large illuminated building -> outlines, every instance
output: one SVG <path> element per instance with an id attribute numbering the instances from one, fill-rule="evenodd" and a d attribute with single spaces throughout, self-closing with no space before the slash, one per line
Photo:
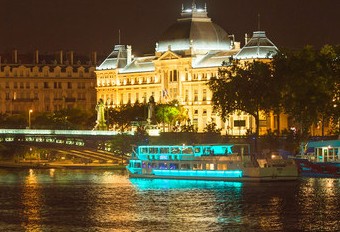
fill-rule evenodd
<path id="1" fill-rule="evenodd" d="M 54 54 L 40 54 L 38 50 L 31 54 L 18 54 L 18 50 L 14 50 L 12 54 L 0 55 L 0 113 L 14 114 L 19 113 L 26 113 L 30 111 L 37 112 L 52 112 L 65 109 L 77 108 L 93 112 L 96 105 L 96 92 L 95 87 L 96 79 L 95 75 L 96 57 L 96 53 L 92 53 L 90 57 L 76 56 L 72 51 L 65 54 L 62 50 Z"/>
<path id="2" fill-rule="evenodd" d="M 243 135 L 250 131 L 255 131 L 255 120 L 247 114 L 242 112 L 232 115 L 224 123 L 213 110 L 211 99 L 212 94 L 206 83 L 212 77 L 218 75 L 218 70 L 224 61 L 228 61 L 231 57 L 242 60 L 269 59 L 277 52 L 277 48 L 266 36 L 262 31 L 254 32 L 252 38 L 247 39 L 244 47 L 240 49 L 240 42 L 236 42 L 234 36 L 229 34 L 223 29 L 212 21 L 208 16 L 207 8 L 198 8 L 194 2 L 190 8 L 182 8 L 181 17 L 160 36 L 160 40 L 156 43 L 155 54 L 151 56 L 133 57 L 132 52 L 132 46 L 116 45 L 111 53 L 96 69 L 97 81 L 97 100 L 102 99 L 111 107 L 116 107 L 123 104 L 141 102 L 147 102 L 152 94 L 157 103 L 165 103 L 176 99 L 187 111 L 189 119 L 188 123 L 192 123 L 201 133 L 208 123 L 215 122 L 218 128 L 222 128 L 222 133 L 232 135 Z M 273 116 L 262 115 L 260 133 L 264 133 L 269 129 L 274 130 L 278 128 Z M 285 120 L 280 120 L 280 129 L 288 127 Z"/>

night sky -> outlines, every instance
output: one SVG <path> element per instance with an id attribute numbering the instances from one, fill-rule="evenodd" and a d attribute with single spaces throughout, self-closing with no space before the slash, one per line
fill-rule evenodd
<path id="1" fill-rule="evenodd" d="M 54 52 L 60 50 L 66 51 L 71 50 L 83 54 L 95 51 L 106 56 L 118 42 L 118 31 L 121 30 L 121 44 L 132 44 L 133 54 L 153 53 L 156 43 L 160 36 L 171 24 L 175 23 L 180 14 L 182 2 L 186 6 L 191 6 L 192 0 L 0 0 L 0 54 L 17 48 L 19 53 L 32 52 L 36 49 L 47 52 Z M 260 14 L 260 20 L 261 30 L 265 30 L 269 38 L 280 48 L 298 48 L 308 44 L 318 47 L 324 44 L 340 44 L 340 0 L 196 0 L 197 6 L 203 6 L 207 3 L 209 17 L 229 33 L 235 35 L 236 41 L 240 41 L 243 47 L 245 32 L 250 34 L 258 28 L 258 14 Z"/>

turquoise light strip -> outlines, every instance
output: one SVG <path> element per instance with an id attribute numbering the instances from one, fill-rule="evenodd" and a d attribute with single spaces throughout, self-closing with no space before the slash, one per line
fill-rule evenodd
<path id="1" fill-rule="evenodd" d="M 212 177 L 231 178 L 240 178 L 243 176 L 243 172 L 240 170 L 228 170 L 224 171 L 216 170 L 153 170 L 153 174 L 157 175 L 158 176 L 177 176 L 186 177 L 184 176 L 193 177 Z"/>

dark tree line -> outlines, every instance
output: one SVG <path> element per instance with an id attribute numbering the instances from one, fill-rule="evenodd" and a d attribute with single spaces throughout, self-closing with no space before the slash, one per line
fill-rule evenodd
<path id="1" fill-rule="evenodd" d="M 93 129 L 96 120 L 95 116 L 95 112 L 89 112 L 79 109 L 63 109 L 63 110 L 52 112 L 47 112 L 41 113 L 32 111 L 31 116 L 31 129 L 48 129 L 71 130 L 86 130 Z M 0 114 L 0 128 L 6 128 L 23 129 L 28 126 L 28 113 L 23 112 L 18 114 Z"/>

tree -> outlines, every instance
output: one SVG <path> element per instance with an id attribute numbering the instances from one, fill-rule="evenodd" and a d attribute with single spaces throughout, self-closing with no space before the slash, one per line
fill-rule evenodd
<path id="1" fill-rule="evenodd" d="M 132 144 L 134 144 L 134 137 L 131 135 L 123 134 L 119 134 L 115 136 L 113 140 L 111 140 L 111 144 L 112 148 L 114 154 L 121 158 L 121 163 L 123 166 L 124 162 L 124 156 L 132 152 Z"/>
<path id="2" fill-rule="evenodd" d="M 269 111 L 270 107 L 267 100 L 270 96 L 269 88 L 273 78 L 272 71 L 269 64 L 260 61 L 246 62 L 242 64 L 237 61 L 231 61 L 230 65 L 224 67 L 219 70 L 219 74 L 217 78 L 213 78 L 207 83 L 213 94 L 212 101 L 214 105 L 214 109 L 220 114 L 224 121 L 228 115 L 241 111 L 248 113 L 255 118 L 256 127 L 255 140 L 256 141 L 259 134 L 259 127 L 260 111 Z M 257 144 L 255 141 L 255 151 L 257 148 Z"/>
<path id="3" fill-rule="evenodd" d="M 110 108 L 108 111 L 108 115 L 107 122 L 108 124 L 118 128 L 121 132 L 127 131 L 131 124 L 131 121 L 145 121 L 147 116 L 146 114 L 147 110 L 147 106 L 148 105 L 144 104 L 135 103 L 134 105 L 129 104 L 123 105 L 117 108 Z"/>
<path id="4" fill-rule="evenodd" d="M 7 114 L 1 114 L 0 117 L 0 127 L 2 128 L 6 128 L 21 129 L 26 128 L 28 125 L 28 119 L 26 115 L 22 114 L 15 114 L 11 115 Z"/>
<path id="5" fill-rule="evenodd" d="M 174 126 L 177 121 L 179 122 L 184 121 L 187 119 L 187 115 L 185 109 L 181 106 L 180 106 L 178 101 L 176 100 L 175 100 L 167 104 L 158 104 L 156 107 L 156 119 L 158 123 L 168 124 L 169 127 Z"/>
<path id="6" fill-rule="evenodd" d="M 274 56 L 273 63 L 274 76 L 283 84 L 281 89 L 282 99 L 282 105 L 286 113 L 299 122 L 301 134 L 305 136 L 309 135 L 309 128 L 320 121 L 322 122 L 322 126 L 333 117 L 339 117 L 334 108 L 334 101 L 339 93 L 339 61 L 337 60 L 339 56 L 333 47 L 326 45 L 319 51 L 310 46 L 307 46 L 301 50 L 295 51 L 286 51 Z"/>
<path id="7" fill-rule="evenodd" d="M 217 128 L 217 124 L 213 121 L 209 122 L 211 123 L 207 123 L 205 129 L 204 127 L 204 132 L 207 133 L 219 133 L 221 132 L 221 128 Z"/>

